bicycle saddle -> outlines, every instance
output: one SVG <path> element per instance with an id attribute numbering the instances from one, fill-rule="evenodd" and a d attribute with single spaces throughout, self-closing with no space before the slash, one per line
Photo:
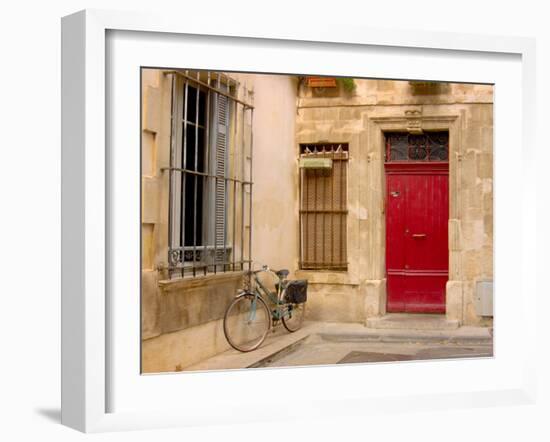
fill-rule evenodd
<path id="1" fill-rule="evenodd" d="M 282 279 L 284 279 L 288 276 L 289 272 L 290 271 L 286 269 L 282 269 L 280 270 L 275 272 L 278 277 Z"/>

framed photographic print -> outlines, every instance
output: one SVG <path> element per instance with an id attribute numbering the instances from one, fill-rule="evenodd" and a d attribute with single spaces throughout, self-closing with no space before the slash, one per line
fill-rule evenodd
<path id="1" fill-rule="evenodd" d="M 534 45 L 529 39 L 336 28 L 327 33 L 317 29 L 215 27 L 205 19 L 183 25 L 168 17 L 88 10 L 63 18 L 63 331 L 62 423 L 85 432 L 342 415 L 356 415 L 418 407 L 434 409 L 532 402 L 535 367 L 529 364 L 535 324 L 523 314 L 536 303 L 529 268 L 521 263 L 534 243 L 532 205 L 534 177 L 527 173 L 532 160 Z M 272 385 L 284 385 L 284 392 L 271 391 Z"/>

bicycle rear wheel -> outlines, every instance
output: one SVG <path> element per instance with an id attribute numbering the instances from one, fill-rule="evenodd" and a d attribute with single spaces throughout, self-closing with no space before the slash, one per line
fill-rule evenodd
<path id="1" fill-rule="evenodd" d="M 271 327 L 271 315 L 268 307 L 262 298 L 251 293 L 247 293 L 234 299 L 227 309 L 224 318 L 224 333 L 227 340 L 230 345 L 237 350 L 244 352 L 251 351 L 259 347 L 264 340 L 268 331 Z"/>
<path id="2" fill-rule="evenodd" d="M 289 332 L 293 332 L 298 330 L 302 325 L 304 319 L 305 313 L 305 303 L 295 304 L 289 303 L 291 304 L 286 304 L 287 311 L 283 314 L 282 321 L 284 326 Z"/>

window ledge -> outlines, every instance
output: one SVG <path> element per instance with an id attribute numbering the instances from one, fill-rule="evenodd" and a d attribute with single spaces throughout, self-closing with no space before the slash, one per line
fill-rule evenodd
<path id="1" fill-rule="evenodd" d="M 352 275 L 350 275 L 348 271 L 334 271 L 312 270 L 297 270 L 294 276 L 298 279 L 307 279 L 310 284 L 324 284 L 347 285 L 359 285 L 359 279 Z"/>
<path id="2" fill-rule="evenodd" d="M 230 271 L 232 272 L 216 273 L 217 274 L 212 273 L 205 275 L 198 275 L 194 277 L 190 276 L 182 278 L 178 278 L 161 280 L 158 283 L 159 287 L 164 291 L 171 291 L 175 290 L 196 288 L 205 286 L 210 283 L 221 283 L 240 279 L 243 275 L 243 271 Z"/>

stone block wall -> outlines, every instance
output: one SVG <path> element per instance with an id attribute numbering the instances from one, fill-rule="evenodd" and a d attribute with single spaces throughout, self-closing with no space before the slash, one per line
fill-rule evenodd
<path id="1" fill-rule="evenodd" d="M 170 122 L 166 123 L 166 117 L 170 115 L 169 99 L 170 89 L 168 80 L 159 70 L 142 69 L 142 80 L 141 163 L 142 167 L 141 194 L 142 211 L 141 216 L 141 241 L 142 256 L 141 279 L 142 339 L 147 339 L 159 335 L 161 331 L 158 315 L 160 306 L 160 301 L 157 289 L 157 285 L 159 278 L 157 267 L 159 260 L 159 251 L 162 246 L 163 238 L 159 233 L 167 221 L 161 212 L 161 192 L 163 177 L 159 167 L 165 159 L 162 147 L 169 143 Z"/>
<path id="2" fill-rule="evenodd" d="M 406 131 L 412 127 L 428 130 L 448 130 L 450 135 L 449 181 L 450 185 L 449 246 L 449 278 L 446 303 L 447 317 L 468 325 L 490 324 L 491 319 L 476 316 L 474 304 L 475 281 L 492 279 L 493 275 L 493 138 L 493 86 L 456 84 L 416 85 L 406 81 L 356 80 L 355 92 L 323 95 L 314 92 L 302 82 L 300 90 L 296 131 L 296 144 L 323 142 L 348 142 L 350 150 L 348 185 L 348 255 L 349 267 L 347 272 L 297 272 L 301 276 L 315 282 L 312 286 L 308 312 L 310 319 L 363 322 L 369 317 L 385 314 L 386 295 L 385 264 L 384 164 L 383 131 Z"/>
<path id="3" fill-rule="evenodd" d="M 428 130 L 450 130 L 450 160 L 449 279 L 446 298 L 447 316 L 464 324 L 489 324 L 491 319 L 476 316 L 473 300 L 476 280 L 492 279 L 493 271 L 493 141 L 492 86 L 449 84 L 417 89 L 407 81 L 356 80 L 355 91 L 325 95 L 315 94 L 295 77 L 266 75 L 231 74 L 239 83 L 240 98 L 255 104 L 254 120 L 241 120 L 234 126 L 237 137 L 245 137 L 247 127 L 253 124 L 253 137 L 246 139 L 246 160 L 253 164 L 252 227 L 248 224 L 237 228 L 252 229 L 252 255 L 254 260 L 278 268 L 289 268 L 292 277 L 308 279 L 310 284 L 307 317 L 313 320 L 364 323 L 368 318 L 385 314 L 386 306 L 383 130 L 406 130 L 412 125 Z M 170 145 L 171 81 L 161 70 L 145 69 L 142 74 L 142 365 L 144 372 L 178 371 L 228 348 L 222 329 L 223 312 L 242 282 L 240 272 L 170 280 L 165 270 L 168 244 L 168 175 L 160 169 L 169 165 Z M 347 247 L 349 264 L 347 272 L 299 271 L 299 191 L 298 168 L 299 144 L 328 141 L 349 143 Z M 230 163 L 241 161 L 230 148 Z"/>

